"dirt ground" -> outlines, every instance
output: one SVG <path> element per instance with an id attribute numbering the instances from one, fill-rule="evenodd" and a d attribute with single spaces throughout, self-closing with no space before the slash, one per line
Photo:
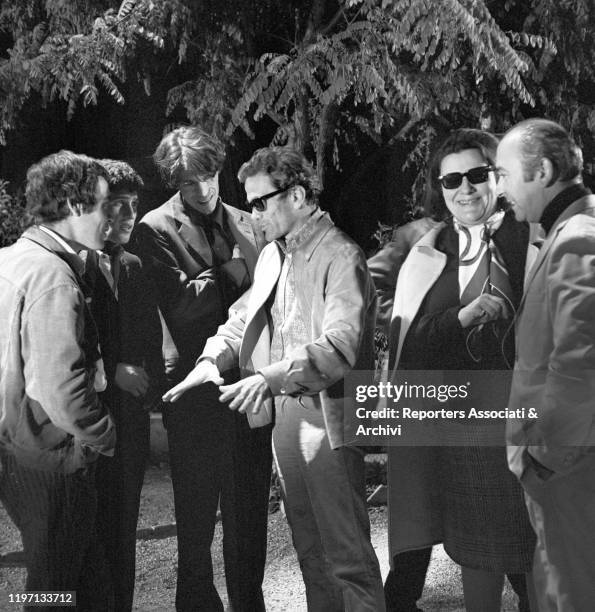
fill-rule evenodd
<path id="1" fill-rule="evenodd" d="M 166 612 L 174 610 L 177 559 L 171 483 L 166 466 L 148 468 L 142 498 L 137 547 L 137 580 L 134 610 L 141 612 Z M 278 511 L 269 515 L 268 555 L 264 586 L 266 604 L 268 612 L 306 612 L 305 596 L 299 568 L 291 542 L 290 534 L 283 513 Z M 464 610 L 458 566 L 448 558 L 441 547 L 435 547 L 421 607 L 428 612 L 452 612 Z M 14 556 L 0 558 L 0 611 L 16 611 L 18 606 L 7 603 L 7 594 L 23 587 L 25 569 L 15 565 Z M 388 570 L 386 536 L 387 512 L 384 506 L 370 508 L 372 540 L 385 575 Z M 18 533 L 0 506 L 0 555 L 19 551 L 21 547 Z M 213 545 L 214 574 L 217 587 L 226 604 L 224 573 L 221 555 L 221 530 L 218 524 Z M 511 591 L 506 589 L 502 610 L 508 612 L 516 609 Z"/>

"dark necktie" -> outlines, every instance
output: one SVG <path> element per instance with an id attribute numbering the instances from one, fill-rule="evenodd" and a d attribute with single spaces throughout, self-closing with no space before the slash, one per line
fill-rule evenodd
<path id="1" fill-rule="evenodd" d="M 192 221 L 197 225 L 202 227 L 204 231 L 213 255 L 213 265 L 221 265 L 231 259 L 233 250 L 234 239 L 214 218 L 216 211 L 210 215 L 204 215 L 196 212 L 190 216 Z"/>

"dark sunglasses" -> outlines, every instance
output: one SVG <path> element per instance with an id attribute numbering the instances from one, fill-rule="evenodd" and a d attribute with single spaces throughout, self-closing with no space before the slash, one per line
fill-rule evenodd
<path id="1" fill-rule="evenodd" d="M 486 182 L 488 180 L 490 171 L 496 171 L 495 167 L 488 165 L 473 168 L 464 173 L 454 172 L 439 176 L 438 180 L 445 189 L 454 189 L 459 187 L 462 183 L 463 178 L 467 177 L 468 181 L 474 185 Z"/>
<path id="2" fill-rule="evenodd" d="M 290 185 L 286 187 L 278 190 L 277 190 L 256 198 L 246 203 L 247 208 L 251 210 L 257 210 L 258 212 L 262 212 L 266 210 L 267 204 L 267 200 L 286 191 L 290 189 L 294 185 Z"/>

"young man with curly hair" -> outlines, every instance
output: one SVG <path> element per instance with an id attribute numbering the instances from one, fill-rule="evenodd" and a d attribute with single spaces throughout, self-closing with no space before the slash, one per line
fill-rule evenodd
<path id="1" fill-rule="evenodd" d="M 113 610 L 113 599 L 101 549 L 96 538 L 96 506 L 95 467 L 98 456 L 114 454 L 115 434 L 113 422 L 97 393 L 105 388 L 105 377 L 97 343 L 97 333 L 88 306 L 89 295 L 81 281 L 84 265 L 79 253 L 86 249 L 102 249 L 109 229 L 107 172 L 95 160 L 63 150 L 33 165 L 27 173 L 26 205 L 38 224 L 26 230 L 16 243 L 0 252 L 0 499 L 21 533 L 28 572 L 25 587 L 27 591 L 76 591 L 77 609 Z"/>

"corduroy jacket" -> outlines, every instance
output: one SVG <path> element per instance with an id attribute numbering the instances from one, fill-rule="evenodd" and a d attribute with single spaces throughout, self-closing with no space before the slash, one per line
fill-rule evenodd
<path id="1" fill-rule="evenodd" d="M 99 400 L 94 387 L 97 353 L 97 335 L 80 281 L 84 263 L 79 257 L 66 251 L 58 242 L 36 227 L 27 230 L 15 244 L 0 251 L 0 452 L 10 453 L 24 466 L 47 471 L 71 473 L 97 458 L 97 453 L 112 454 L 115 441 L 115 430 L 111 417 Z"/>

